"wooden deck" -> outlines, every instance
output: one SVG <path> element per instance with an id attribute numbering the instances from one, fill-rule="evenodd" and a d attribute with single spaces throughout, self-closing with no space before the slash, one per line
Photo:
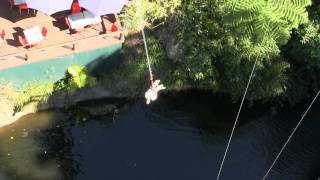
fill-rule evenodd
<path id="1" fill-rule="evenodd" d="M 66 25 L 64 18 L 70 12 L 66 11 L 57 13 L 51 16 L 48 16 L 39 11 L 35 13 L 31 8 L 29 14 L 23 10 L 21 16 L 17 8 L 10 9 L 7 0 L 0 0 L 0 32 L 3 28 L 6 34 L 5 38 L 7 45 L 0 46 L 0 70 L 44 60 L 51 58 L 59 57 L 103 47 L 110 46 L 116 44 L 122 43 L 124 39 L 121 31 L 111 33 L 110 31 L 112 23 L 115 22 L 121 30 L 121 26 L 117 17 L 111 16 L 107 16 L 103 17 L 105 29 L 102 24 L 97 25 L 99 26 L 85 28 L 85 31 L 78 33 L 70 33 L 70 31 Z M 47 39 L 41 42 L 38 46 L 27 49 L 22 47 L 18 40 L 18 35 L 23 35 L 23 30 L 33 26 L 46 27 L 48 31 L 47 34 Z M 25 60 L 27 54 L 28 60 Z"/>

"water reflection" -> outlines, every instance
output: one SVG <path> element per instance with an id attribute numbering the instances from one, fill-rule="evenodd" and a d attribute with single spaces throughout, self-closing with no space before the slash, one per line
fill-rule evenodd
<path id="1" fill-rule="evenodd" d="M 39 158 L 43 161 L 54 160 L 55 165 L 60 169 L 61 173 L 60 179 L 73 179 L 74 175 L 78 174 L 80 171 L 80 163 L 78 162 L 82 160 L 74 157 L 72 153 L 72 149 L 74 145 L 74 140 L 70 138 L 65 134 L 68 134 L 67 128 L 68 124 L 65 120 L 67 114 L 60 114 L 64 118 L 57 119 L 54 127 L 43 130 L 38 137 L 38 141 L 45 147 L 47 147 L 46 152 L 45 151 L 46 156 Z"/>
<path id="2" fill-rule="evenodd" d="M 7 179 L 73 179 L 77 180 L 98 179 L 132 179 L 175 180 L 179 179 L 190 180 L 199 179 L 204 180 L 215 179 L 218 169 L 234 119 L 237 107 L 224 98 L 185 94 L 163 96 L 159 101 L 147 107 L 142 101 L 133 102 L 113 113 L 106 113 L 100 116 L 91 117 L 86 114 L 83 107 L 71 112 L 63 113 L 57 112 L 42 113 L 24 118 L 19 122 L 0 131 L 0 170 L 6 174 Z M 244 109 L 226 160 L 221 179 L 231 180 L 238 179 L 254 180 L 261 179 L 274 158 L 304 111 L 307 105 L 302 104 L 293 108 L 280 110 L 278 114 L 274 114 L 269 106 L 257 104 L 253 107 Z M 320 133 L 318 132 L 320 112 L 316 111 L 320 108 L 320 103 L 314 106 L 269 176 L 269 179 L 294 180 L 316 180 L 320 165 Z M 94 103 L 89 106 L 101 106 L 101 104 Z"/>
<path id="3" fill-rule="evenodd" d="M 54 120 L 59 114 L 47 112 L 49 113 L 39 113 L 36 115 L 30 115 L 23 118 L 13 125 L 0 129 L 0 163 L 1 171 L 6 175 L 8 179 L 23 179 L 27 180 L 42 179 L 61 179 L 61 171 L 52 160 L 41 161 L 42 157 L 46 157 L 47 147 L 46 147 L 39 143 L 38 138 L 41 134 L 43 130 L 53 127 L 54 123 L 53 119 Z"/>

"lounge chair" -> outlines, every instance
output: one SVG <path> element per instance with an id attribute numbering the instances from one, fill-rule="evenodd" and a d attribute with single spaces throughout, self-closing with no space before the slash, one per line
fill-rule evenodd
<path id="1" fill-rule="evenodd" d="M 111 27 L 111 32 L 117 32 L 118 31 L 118 27 L 113 23 Z"/>
<path id="2" fill-rule="evenodd" d="M 19 35 L 18 37 L 20 44 L 24 47 L 30 46 L 29 45 L 25 37 Z"/>
<path id="3" fill-rule="evenodd" d="M 9 5 L 11 9 L 13 8 L 14 4 L 14 0 L 8 0 Z"/>
<path id="4" fill-rule="evenodd" d="M 23 4 L 19 4 L 19 13 L 21 14 L 22 9 L 23 10 L 27 10 L 27 11 L 29 15 L 29 9 L 27 5 L 27 3 L 21 3 Z"/>
<path id="5" fill-rule="evenodd" d="M 5 30 L 2 30 L 1 34 L 0 35 L 1 41 L 1 45 L 6 44 L 5 37 Z"/>
<path id="6" fill-rule="evenodd" d="M 78 1 L 76 0 L 72 3 L 71 10 L 71 14 L 76 14 L 81 12 L 81 6 L 80 6 Z"/>
<path id="7" fill-rule="evenodd" d="M 44 38 L 47 39 L 47 29 L 44 27 L 43 26 L 41 32 Z"/>

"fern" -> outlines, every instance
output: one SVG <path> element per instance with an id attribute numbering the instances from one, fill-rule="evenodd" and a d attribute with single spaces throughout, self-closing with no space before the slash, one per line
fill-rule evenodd
<path id="1" fill-rule="evenodd" d="M 285 44 L 290 36 L 291 29 L 296 28 L 300 25 L 308 22 L 308 14 L 306 10 L 307 6 L 311 5 L 311 0 L 229 0 L 225 5 L 225 10 L 227 11 L 227 15 L 225 17 L 225 21 L 227 25 L 232 27 L 235 33 L 239 34 L 243 37 L 246 38 L 250 37 L 253 42 L 259 43 L 263 40 L 266 35 L 274 39 L 277 43 L 279 45 Z"/>

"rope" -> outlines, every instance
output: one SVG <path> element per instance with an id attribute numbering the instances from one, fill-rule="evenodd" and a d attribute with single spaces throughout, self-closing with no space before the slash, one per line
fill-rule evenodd
<path id="1" fill-rule="evenodd" d="M 151 67 L 151 64 L 149 56 L 148 49 L 146 41 L 146 39 L 144 31 L 144 27 L 142 27 L 141 31 L 142 33 L 144 44 L 146 54 L 147 58 L 147 61 L 149 70 L 151 85 L 153 82 L 153 75 Z"/>
<path id="2" fill-rule="evenodd" d="M 258 58 L 256 58 L 256 59 L 253 66 L 248 82 L 242 99 L 239 109 L 237 114 L 236 119 L 233 126 L 228 142 L 223 158 L 221 163 L 217 177 L 217 180 L 219 180 L 224 163 L 226 156 L 228 152 L 232 137 L 233 137 L 234 131 L 237 124 L 240 113 L 244 102 L 245 96 L 246 98 L 247 91 L 251 81 L 256 65 Z"/>
<path id="3" fill-rule="evenodd" d="M 149 55 L 148 48 L 146 41 L 146 38 L 144 30 L 144 26 L 145 25 L 141 24 L 141 31 L 143 39 L 145 51 L 147 58 L 147 60 L 149 72 L 150 77 L 151 85 L 153 84 L 153 75 L 151 67 L 151 63 Z M 138 12 L 142 12 L 141 9 L 141 0 L 136 0 L 138 1 L 135 1 L 138 11 Z M 139 14 L 141 15 L 140 18 L 141 22 L 144 22 L 144 19 L 143 14 Z"/>
<path id="4" fill-rule="evenodd" d="M 304 118 L 312 106 L 319 95 L 320 93 L 320 89 L 314 98 L 305 112 L 296 126 L 285 143 L 276 157 L 273 162 L 264 176 L 262 180 L 265 180 L 273 167 L 280 156 L 289 142 L 296 131 L 302 122 Z"/>

